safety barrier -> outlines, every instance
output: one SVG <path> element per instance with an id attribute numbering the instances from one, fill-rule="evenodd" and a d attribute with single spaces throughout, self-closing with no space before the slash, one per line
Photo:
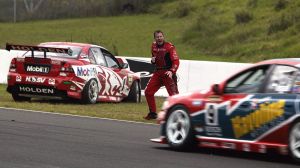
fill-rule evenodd
<path id="1" fill-rule="evenodd" d="M 217 62 L 209 61 L 199 61 L 185 60 L 181 60 L 177 75 L 178 75 L 178 85 L 180 93 L 186 93 L 190 91 L 206 89 L 210 88 L 211 84 L 218 83 L 225 79 L 230 75 L 251 64 L 243 63 Z M 125 57 L 129 63 L 131 70 L 140 74 L 143 80 L 142 83 L 144 89 L 150 77 L 153 70 L 150 64 L 150 58 L 134 57 Z M 11 59 L 21 52 L 13 51 L 9 52 L 5 50 L 0 50 L 0 83 L 7 83 L 7 75 Z M 157 92 L 156 96 L 166 96 L 168 95 L 165 89 L 163 88 Z"/>

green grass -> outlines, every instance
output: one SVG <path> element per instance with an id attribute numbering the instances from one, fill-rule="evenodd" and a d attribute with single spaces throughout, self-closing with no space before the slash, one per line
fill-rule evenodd
<path id="1" fill-rule="evenodd" d="M 154 30 L 160 29 L 165 32 L 167 40 L 174 43 L 181 58 L 183 59 L 221 61 L 252 62 L 281 57 L 298 57 L 300 54 L 300 43 L 298 39 L 300 38 L 300 1 L 282 0 L 209 0 L 172 0 L 165 3 L 157 3 L 150 7 L 147 14 L 107 17 L 102 17 L 71 19 L 26 22 L 18 23 L 0 23 L 0 46 L 4 46 L 6 42 L 28 44 L 35 44 L 47 41 L 68 41 L 92 43 L 99 44 L 120 55 L 150 57 L 150 45 L 153 39 L 152 34 Z M 245 21 L 241 21 L 245 17 L 250 17 Z"/>
<path id="2" fill-rule="evenodd" d="M 180 42 L 181 38 L 181 35 L 185 29 L 182 25 L 186 25 L 187 28 L 190 23 L 187 18 L 181 19 L 161 19 L 160 15 L 154 15 L 146 14 L 144 15 L 126 16 L 104 17 L 85 18 L 77 19 L 52 20 L 48 21 L 40 21 L 16 23 L 0 23 L 0 44 L 3 48 L 7 42 L 13 43 L 30 44 L 37 44 L 41 42 L 52 41 L 65 41 L 82 42 L 98 44 L 103 46 L 114 52 L 113 46 L 116 45 L 118 55 L 146 57 L 150 57 L 150 48 L 153 38 L 153 30 L 160 29 L 165 31 L 167 39 L 175 44 L 181 57 L 187 59 L 192 59 L 192 56 L 197 57 L 196 53 L 187 45 Z"/>
<path id="3" fill-rule="evenodd" d="M 186 43 L 198 49 L 201 55 L 206 55 L 209 57 L 218 57 L 215 59 L 224 60 L 228 60 L 242 62 L 254 62 L 272 58 L 285 57 L 299 57 L 300 53 L 300 43 L 298 39 L 300 38 L 300 1 L 278 0 L 267 0 L 263 1 L 257 0 L 226 0 L 222 1 L 214 0 L 210 1 L 198 0 L 190 0 L 190 3 L 193 3 L 196 10 L 188 17 L 196 19 L 192 25 L 182 36 Z M 237 18 L 245 18 L 245 16 L 251 16 L 251 18 L 245 22 L 241 22 Z M 284 7 L 279 8 L 277 3 L 285 3 Z M 175 3 L 179 4 L 179 1 L 174 2 Z"/>
<path id="4" fill-rule="evenodd" d="M 163 4 L 159 3 L 150 7 L 148 14 L 125 16 L 102 17 L 40 21 L 23 22 L 14 24 L 12 23 L 0 23 L 0 46 L 4 46 L 6 42 L 28 44 L 35 44 L 47 41 L 68 41 L 92 43 L 101 45 L 120 55 L 131 56 L 150 57 L 150 45 L 153 39 L 152 34 L 154 30 L 160 29 L 165 32 L 167 40 L 175 44 L 180 57 L 184 59 L 219 61 L 254 62 L 268 59 L 282 57 L 298 57 L 300 54 L 300 43 L 298 39 L 300 38 L 300 1 L 280 0 L 225 0 L 221 1 L 217 0 L 175 0 Z M 246 21 L 242 21 L 245 17 L 249 17 Z M 278 5 L 279 1 L 285 5 Z"/>
<path id="5" fill-rule="evenodd" d="M 42 100 L 34 99 L 30 102 L 15 102 L 12 98 L 10 94 L 6 90 L 6 85 L 0 85 L 0 107 L 14 108 L 18 108 L 22 109 L 42 111 L 58 113 L 87 116 L 116 119 L 125 120 L 144 122 L 156 123 L 156 121 L 147 121 L 142 118 L 148 113 L 148 109 L 147 104 L 144 97 L 142 103 L 137 103 L 139 104 L 120 102 L 122 103 L 99 103 L 90 105 L 86 105 L 74 102 L 53 100 Z M 161 109 L 160 108 L 165 98 L 156 98 L 157 104 L 157 109 Z"/>

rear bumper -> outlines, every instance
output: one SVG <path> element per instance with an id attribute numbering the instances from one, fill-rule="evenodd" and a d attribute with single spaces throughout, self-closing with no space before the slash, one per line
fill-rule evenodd
<path id="1" fill-rule="evenodd" d="M 47 98 L 51 98 L 51 97 L 56 99 L 59 98 L 67 98 L 67 92 L 62 90 L 59 90 L 53 87 L 45 86 L 26 85 L 22 84 L 16 84 L 18 85 L 8 86 L 6 91 L 12 94 L 18 94 L 19 96 L 30 97 L 36 97 Z"/>
<path id="2" fill-rule="evenodd" d="M 7 92 L 21 96 L 28 97 L 54 98 L 56 99 L 59 98 L 63 99 L 68 97 L 77 99 L 81 99 L 81 93 L 83 89 L 85 83 L 82 79 L 75 77 L 53 77 L 33 75 L 29 75 L 14 73 L 8 73 L 8 83 Z"/>

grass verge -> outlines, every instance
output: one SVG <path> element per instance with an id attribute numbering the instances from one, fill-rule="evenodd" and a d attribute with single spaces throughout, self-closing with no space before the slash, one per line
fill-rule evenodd
<path id="1" fill-rule="evenodd" d="M 96 117 L 103 118 L 109 118 L 114 119 L 136 121 L 143 122 L 156 123 L 156 121 L 147 121 L 142 118 L 148 113 L 148 109 L 147 104 L 144 97 L 143 98 L 142 103 L 136 104 L 123 102 L 121 103 L 99 103 L 91 105 L 84 105 L 79 103 L 66 101 L 50 100 L 42 100 L 34 99 L 30 102 L 15 102 L 12 98 L 10 94 L 6 90 L 6 85 L 0 84 L 0 107 L 14 108 L 18 108 L 22 109 L 42 111 L 48 112 L 69 114 L 76 115 Z M 159 110 L 165 98 L 156 98 L 157 104 Z"/>
<path id="2" fill-rule="evenodd" d="M 181 34 L 190 23 L 187 18 L 179 19 L 174 18 L 166 19 L 160 18 L 160 15 L 150 14 L 144 14 L 142 15 L 122 16 L 85 18 L 75 19 L 70 19 L 39 21 L 35 21 L 16 23 L 0 23 L 0 46 L 4 47 L 7 42 L 13 43 L 28 44 L 32 45 L 48 41 L 68 41 L 98 44 L 108 49 L 117 55 L 145 57 L 150 57 L 150 47 L 153 40 L 153 30 L 160 29 L 164 31 L 167 39 L 176 45 L 179 55 L 184 59 L 198 59 L 198 54 L 195 53 L 196 50 L 181 42 Z"/>

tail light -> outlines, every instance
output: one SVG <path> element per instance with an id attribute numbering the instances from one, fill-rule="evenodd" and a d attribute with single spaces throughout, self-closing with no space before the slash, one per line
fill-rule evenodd
<path id="1" fill-rule="evenodd" d="M 72 68 L 71 64 L 63 62 L 62 65 L 61 69 L 60 70 L 60 76 L 68 76 L 69 74 L 73 74 L 74 72 L 73 68 Z"/>
<path id="2" fill-rule="evenodd" d="M 16 72 L 16 61 L 17 63 L 16 58 L 13 58 L 10 64 L 9 71 L 10 72 Z"/>

